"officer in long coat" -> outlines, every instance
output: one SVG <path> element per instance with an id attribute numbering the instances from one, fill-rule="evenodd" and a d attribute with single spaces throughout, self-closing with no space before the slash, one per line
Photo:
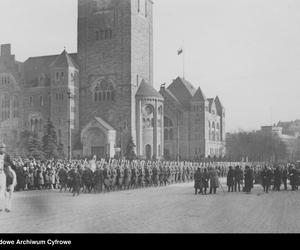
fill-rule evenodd
<path id="1" fill-rule="evenodd" d="M 245 191 L 246 193 L 250 193 L 252 188 L 253 188 L 253 184 L 254 178 L 253 170 L 248 166 L 246 166 L 245 171 Z"/>
<path id="2" fill-rule="evenodd" d="M 284 190 L 287 190 L 287 183 L 288 175 L 288 171 L 287 167 L 284 167 L 284 168 L 282 172 L 282 182 L 284 186 Z"/>
<path id="3" fill-rule="evenodd" d="M 281 170 L 280 170 L 279 166 L 277 166 L 274 172 L 274 183 L 275 191 L 280 191 L 281 182 L 282 176 Z"/>
<path id="4" fill-rule="evenodd" d="M 201 170 L 202 169 L 198 168 L 194 175 L 194 183 L 195 195 L 197 195 L 198 193 L 198 189 L 199 191 L 199 195 L 201 192 L 202 194 L 202 187 L 203 189 L 202 180 L 203 176 L 202 175 Z"/>
<path id="5" fill-rule="evenodd" d="M 238 193 L 239 192 L 241 191 L 241 187 L 243 180 L 243 172 L 241 168 L 239 167 L 241 166 L 236 166 L 235 170 L 234 171 L 234 189 L 236 193 L 238 189 Z"/>
<path id="6" fill-rule="evenodd" d="M 216 169 L 212 168 L 211 169 L 209 172 L 210 188 L 210 194 L 214 193 L 215 195 L 216 193 L 216 191 L 219 186 L 218 171 Z"/>
<path id="7" fill-rule="evenodd" d="M 203 193 L 205 195 L 207 194 L 207 190 L 209 186 L 209 173 L 207 168 L 204 168 L 204 171 L 202 177 Z"/>
<path id="8" fill-rule="evenodd" d="M 75 196 L 77 194 L 78 197 L 80 193 L 81 183 L 82 185 L 82 179 L 78 169 L 76 168 L 75 168 L 72 174 L 72 178 L 73 190 L 73 196 Z"/>
<path id="9" fill-rule="evenodd" d="M 229 191 L 233 192 L 234 182 L 234 171 L 231 165 L 229 168 L 229 170 L 227 174 L 227 180 L 228 192 L 231 192 Z"/>
<path id="10" fill-rule="evenodd" d="M 266 165 L 264 169 L 261 173 L 262 183 L 263 189 L 264 187 L 264 192 L 268 193 L 271 183 L 272 176 L 272 172 Z"/>

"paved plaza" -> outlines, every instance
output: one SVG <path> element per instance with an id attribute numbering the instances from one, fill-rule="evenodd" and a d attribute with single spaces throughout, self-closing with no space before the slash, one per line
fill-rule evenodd
<path id="1" fill-rule="evenodd" d="M 13 204 L 13 211 L 9 213 L 0 212 L 0 233 L 137 233 L 165 233 L 169 232 L 182 233 L 190 232 L 195 233 L 278 233 L 300 233 L 300 192 L 285 191 L 279 192 L 263 193 L 260 186 L 256 186 L 252 193 L 248 195 L 244 193 L 223 193 L 220 188 L 217 195 L 194 196 L 193 183 L 172 185 L 165 187 L 126 191 L 103 194 L 83 194 L 78 197 L 74 197 L 69 193 L 60 193 L 56 191 L 36 191 L 15 193 L 15 198 Z"/>

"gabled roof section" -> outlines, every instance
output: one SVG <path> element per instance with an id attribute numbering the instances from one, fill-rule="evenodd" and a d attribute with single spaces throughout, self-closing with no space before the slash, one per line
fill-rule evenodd
<path id="1" fill-rule="evenodd" d="M 165 99 L 165 106 L 166 104 L 166 98 L 169 98 L 176 107 L 181 110 L 185 108 L 183 106 L 178 100 L 168 89 L 164 88 L 165 89 L 161 89 L 160 92 L 163 96 Z"/>
<path id="2" fill-rule="evenodd" d="M 224 108 L 218 96 L 216 96 L 215 101 L 217 112 L 219 116 L 222 116 L 222 111 L 223 113 Z"/>
<path id="3" fill-rule="evenodd" d="M 102 125 L 106 130 L 111 131 L 111 130 L 115 131 L 115 129 L 105 121 L 101 118 L 99 117 L 95 117 L 94 119 Z"/>
<path id="4" fill-rule="evenodd" d="M 60 55 L 55 59 L 53 63 L 51 63 L 50 67 L 55 67 L 59 68 L 68 67 L 79 68 L 77 64 L 73 61 L 72 57 L 68 54 L 66 50 L 64 50 L 61 55 Z"/>
<path id="5" fill-rule="evenodd" d="M 179 77 L 177 77 L 171 84 L 167 89 L 174 95 L 185 108 L 187 108 L 189 107 L 191 98 L 195 95 L 196 91 L 196 90 L 191 83 L 184 79 Z"/>
<path id="6" fill-rule="evenodd" d="M 214 98 L 209 98 L 207 99 L 209 103 L 209 110 L 211 113 L 211 109 L 214 102 Z"/>
<path id="7" fill-rule="evenodd" d="M 152 97 L 160 99 L 164 100 L 161 94 L 157 91 L 149 84 L 147 84 L 143 79 L 140 85 L 136 94 L 136 97 Z"/>
<path id="8" fill-rule="evenodd" d="M 44 74 L 48 80 L 47 81 L 47 85 L 50 85 L 50 65 L 61 55 L 48 55 L 50 56 L 45 56 L 31 57 L 26 60 L 23 65 L 24 67 L 25 86 L 28 87 L 33 86 L 37 86 L 38 82 L 38 79 L 41 74 Z M 73 53 L 71 54 L 67 54 L 72 58 L 73 62 L 76 62 L 77 58 L 77 53 Z"/>
<path id="9" fill-rule="evenodd" d="M 206 100 L 206 98 L 202 91 L 200 87 L 198 89 L 192 98 L 191 102 L 192 100 L 192 102 L 195 101 L 200 101 L 202 102 Z"/>

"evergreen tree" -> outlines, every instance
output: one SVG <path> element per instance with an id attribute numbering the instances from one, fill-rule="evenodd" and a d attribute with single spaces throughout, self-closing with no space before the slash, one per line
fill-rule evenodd
<path id="1" fill-rule="evenodd" d="M 27 144 L 27 155 L 28 157 L 32 157 L 36 159 L 44 159 L 44 154 L 42 150 L 42 144 L 40 139 L 36 133 L 30 133 L 29 136 Z"/>
<path id="2" fill-rule="evenodd" d="M 131 137 L 127 145 L 126 150 L 125 157 L 126 159 L 131 161 L 137 158 L 136 157 L 136 156 L 134 148 L 136 147 L 136 146 L 133 141 L 133 138 Z"/>
<path id="3" fill-rule="evenodd" d="M 47 123 L 44 128 L 44 135 L 42 139 L 43 145 L 42 149 L 45 154 L 45 157 L 48 159 L 54 158 L 58 158 L 58 151 L 57 138 L 56 129 L 52 122 L 49 120 L 48 119 Z"/>

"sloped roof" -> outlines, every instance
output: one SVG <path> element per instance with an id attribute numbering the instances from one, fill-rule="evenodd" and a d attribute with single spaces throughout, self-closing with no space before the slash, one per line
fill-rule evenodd
<path id="1" fill-rule="evenodd" d="M 196 90 L 191 83 L 184 79 L 179 77 L 177 77 L 168 87 L 167 89 L 171 92 L 184 107 L 187 108 L 190 106 L 190 102 L 191 98 L 195 95 L 196 91 Z"/>
<path id="2" fill-rule="evenodd" d="M 50 79 L 50 65 L 52 64 L 59 55 L 49 55 L 50 56 L 29 57 L 24 63 L 24 67 L 25 85 L 28 86 L 32 85 L 31 83 L 38 81 L 39 76 L 43 73 L 46 77 L 46 79 Z M 77 53 L 73 53 L 68 55 L 72 58 L 75 63 L 77 59 Z M 50 80 L 49 80 L 48 84 L 50 84 Z"/>
<path id="3" fill-rule="evenodd" d="M 222 108 L 224 108 L 218 96 L 216 96 L 215 100 L 216 104 L 220 106 Z"/>
<path id="4" fill-rule="evenodd" d="M 65 50 L 51 63 L 50 67 L 71 67 L 78 68 L 78 65 L 73 61 L 72 57 L 68 54 L 66 50 Z"/>
<path id="5" fill-rule="evenodd" d="M 192 101 L 205 101 L 206 99 L 206 98 L 200 87 L 198 89 L 192 98 L 191 102 Z"/>
<path id="6" fill-rule="evenodd" d="M 152 97 L 156 98 L 163 99 L 162 95 L 157 91 L 149 84 L 147 84 L 143 79 L 136 94 L 137 97 Z"/>
<path id="7" fill-rule="evenodd" d="M 99 117 L 95 117 L 95 120 L 101 124 L 105 129 L 109 130 L 113 130 L 114 132 L 115 129 L 105 121 L 101 118 Z"/>
<path id="8" fill-rule="evenodd" d="M 182 105 L 177 98 L 173 95 L 171 91 L 167 89 L 165 89 L 165 91 L 178 105 L 182 106 Z"/>
<path id="9" fill-rule="evenodd" d="M 216 96 L 215 101 L 218 114 L 218 115 L 222 116 L 222 111 L 223 113 L 224 108 L 218 96 Z"/>
<path id="10" fill-rule="evenodd" d="M 209 102 L 209 111 L 211 111 L 212 106 L 214 102 L 214 98 L 209 98 L 207 99 Z"/>

